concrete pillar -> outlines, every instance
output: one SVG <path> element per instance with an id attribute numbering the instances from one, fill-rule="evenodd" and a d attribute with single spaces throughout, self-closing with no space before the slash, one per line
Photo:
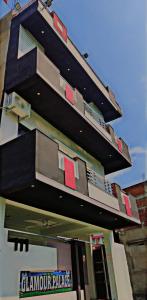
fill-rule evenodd
<path id="1" fill-rule="evenodd" d="M 7 110 L 3 109 L 2 112 L 1 120 L 0 133 L 0 144 L 3 144 L 17 137 L 18 133 L 18 127 L 19 121 L 18 116 L 12 113 L 13 112 L 8 112 Z M 3 107 L 6 107 L 7 95 L 5 94 L 4 100 Z"/>
<path id="2" fill-rule="evenodd" d="M 6 200 L 5 199 L 0 197 L 0 229 L 4 228 L 5 214 L 5 209 L 6 203 L 5 205 Z"/>
<path id="3" fill-rule="evenodd" d="M 93 260 L 91 246 L 90 244 L 86 244 L 86 249 L 87 261 L 88 271 L 89 287 L 90 295 L 91 299 L 96 299 L 96 295 L 95 280 L 94 273 Z"/>
<path id="4" fill-rule="evenodd" d="M 5 216 L 5 209 L 6 203 L 5 205 L 6 200 L 0 197 L 0 300 L 4 298 L 2 298 L 3 294 L 3 275 L 5 271 L 4 266 L 4 262 L 6 258 L 5 257 L 4 247 L 5 241 L 5 232 L 4 228 Z"/>
<path id="5" fill-rule="evenodd" d="M 111 238 L 112 232 L 104 232 L 104 240 L 106 255 L 107 261 L 108 273 L 109 277 L 110 285 L 112 300 L 118 300 L 117 293 L 117 289 L 115 280 L 115 276 L 114 271 L 112 258 L 111 243 Z"/>
<path id="6" fill-rule="evenodd" d="M 0 47 L 1 51 L 0 58 L 0 107 L 2 103 L 2 102 L 4 87 L 4 81 L 5 75 L 6 63 L 8 47 L 9 42 L 10 28 L 12 16 L 12 12 L 11 12 L 6 16 L 2 18 L 1 17 L 0 24 Z"/>

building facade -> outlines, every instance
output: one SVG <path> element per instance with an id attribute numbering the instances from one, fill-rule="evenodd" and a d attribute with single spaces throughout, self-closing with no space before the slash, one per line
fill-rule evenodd
<path id="1" fill-rule="evenodd" d="M 30 2 L 18 12 L 13 11 L 0 20 L 0 42 L 2 53 L 0 64 L 1 80 L 0 84 L 1 104 L 0 151 L 1 168 L 0 179 L 0 299 L 37 298 L 54 300 L 58 299 L 77 300 L 103 299 L 116 300 L 133 299 L 124 247 L 117 242 L 115 231 L 123 227 L 140 224 L 136 203 L 130 199 L 116 183 L 110 184 L 105 179 L 106 174 L 131 166 L 131 161 L 128 148 L 124 141 L 116 135 L 113 129 L 108 122 L 121 116 L 122 112 L 110 88 L 105 86 L 89 65 L 68 36 L 67 29 L 55 12 L 51 12 L 41 0 L 35 0 Z"/>
<path id="2" fill-rule="evenodd" d="M 130 198 L 132 194 L 132 196 L 137 203 L 140 218 L 141 222 L 141 226 L 136 226 L 132 228 L 127 228 L 120 233 L 120 238 L 123 242 L 125 246 L 127 257 L 130 275 L 133 290 L 134 300 L 147 300 L 147 181 L 131 186 L 126 188 L 126 192 L 130 194 Z"/>

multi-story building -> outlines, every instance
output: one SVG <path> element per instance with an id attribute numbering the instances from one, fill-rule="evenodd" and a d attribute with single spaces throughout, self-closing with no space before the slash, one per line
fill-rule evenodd
<path id="1" fill-rule="evenodd" d="M 0 180 L 0 298 L 11 299 L 40 296 L 44 299 L 57 300 L 55 299 L 79 300 L 100 299 L 123 300 L 132 300 L 132 293 L 124 248 L 116 240 L 115 230 L 124 227 L 140 223 L 135 202 L 131 203 L 128 197 L 116 183 L 112 185 L 105 180 L 105 175 L 130 166 L 131 161 L 127 145 L 122 139 L 117 137 L 113 129 L 108 122 L 121 116 L 122 112 L 110 88 L 105 86 L 89 65 L 68 36 L 67 29 L 55 12 L 50 12 L 41 0 L 36 0 L 29 3 L 18 12 L 11 12 L 0 21 L 0 38 L 1 56 L 0 67 L 1 75 L 0 89 L 1 99 L 0 154 L 1 167 Z"/>
<path id="2" fill-rule="evenodd" d="M 134 201 L 138 201 L 137 202 L 138 209 L 141 222 L 141 226 L 135 226 L 132 228 L 128 228 L 121 230 L 120 235 L 120 240 L 124 243 L 126 251 L 130 276 L 131 281 L 133 290 L 134 300 L 147 300 L 147 181 L 145 181 L 128 187 L 124 190 L 132 196 L 132 202 L 134 196 Z"/>

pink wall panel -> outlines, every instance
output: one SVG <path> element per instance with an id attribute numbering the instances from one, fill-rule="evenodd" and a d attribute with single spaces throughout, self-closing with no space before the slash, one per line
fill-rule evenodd
<path id="1" fill-rule="evenodd" d="M 76 189 L 75 171 L 74 170 L 74 163 L 70 160 L 65 157 L 64 158 L 64 162 L 65 178 L 65 185 L 73 189 Z"/>
<path id="2" fill-rule="evenodd" d="M 65 42 L 67 42 L 67 29 L 62 22 L 58 16 L 53 12 L 52 15 L 53 16 L 54 26 L 60 35 L 61 35 Z"/>
<path id="3" fill-rule="evenodd" d="M 122 141 L 119 139 L 117 139 L 117 140 L 118 149 L 121 153 L 123 149 L 122 145 Z"/>
<path id="4" fill-rule="evenodd" d="M 74 93 L 71 87 L 67 84 L 66 85 L 66 91 L 65 89 L 66 95 L 66 99 L 74 105 L 75 104 Z"/>
<path id="5" fill-rule="evenodd" d="M 128 196 L 124 194 L 123 197 L 124 203 L 126 208 L 126 212 L 128 216 L 132 216 L 132 213 L 130 201 Z"/>

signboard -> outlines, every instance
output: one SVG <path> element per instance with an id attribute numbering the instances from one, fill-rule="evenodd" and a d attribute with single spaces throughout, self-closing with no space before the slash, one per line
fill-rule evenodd
<path id="1" fill-rule="evenodd" d="M 51 294 L 58 293 L 67 292 L 72 290 L 72 276 L 71 271 L 48 271 L 50 272 L 44 271 L 39 272 L 25 271 L 21 271 L 20 274 L 20 284 L 19 297 L 21 298 Z"/>
<path id="2" fill-rule="evenodd" d="M 92 241 L 93 245 L 92 246 L 93 250 L 97 249 L 102 245 L 104 244 L 104 234 L 102 233 L 97 233 L 99 234 L 94 234 L 90 237 L 92 237 Z"/>

